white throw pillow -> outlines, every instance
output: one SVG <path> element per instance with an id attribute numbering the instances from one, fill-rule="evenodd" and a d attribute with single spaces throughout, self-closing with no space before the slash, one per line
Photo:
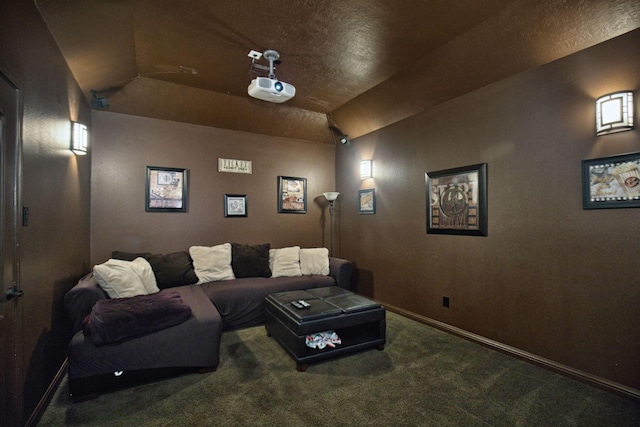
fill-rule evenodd
<path id="1" fill-rule="evenodd" d="M 330 270 L 329 267 L 329 251 L 325 248 L 302 248 L 299 253 L 300 261 L 300 268 L 302 275 L 329 275 Z"/>
<path id="2" fill-rule="evenodd" d="M 271 270 L 273 278 L 278 277 L 293 277 L 302 275 L 300 268 L 299 258 L 300 248 L 299 246 L 290 247 L 277 249 L 270 249 L 269 254 L 269 266 Z"/>
<path id="3" fill-rule="evenodd" d="M 193 261 L 195 273 L 199 280 L 196 284 L 200 284 L 215 281 L 231 280 L 235 278 L 231 264 L 232 258 L 232 247 L 230 243 L 226 243 L 212 247 L 196 246 L 190 247 L 189 252 Z"/>
<path id="4" fill-rule="evenodd" d="M 138 257 L 130 263 L 130 267 L 136 274 L 140 279 L 148 294 L 153 294 L 159 292 L 156 279 L 152 267 L 148 261 L 142 257 Z"/>
<path id="5" fill-rule="evenodd" d="M 107 262 L 94 266 L 93 273 L 100 287 L 108 294 L 110 298 L 122 298 L 148 294 L 148 293 L 140 278 L 131 267 L 131 262 L 127 261 L 113 259 L 109 259 Z"/>

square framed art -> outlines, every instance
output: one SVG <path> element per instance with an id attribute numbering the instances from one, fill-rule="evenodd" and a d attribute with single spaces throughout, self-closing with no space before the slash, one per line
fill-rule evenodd
<path id="1" fill-rule="evenodd" d="M 426 173 L 427 227 L 427 233 L 434 234 L 446 234 L 486 236 L 488 231 L 487 204 L 487 163 Z"/>
<path id="2" fill-rule="evenodd" d="M 228 194 L 224 194 L 224 217 L 248 217 L 247 204 L 247 195 Z"/>
<path id="3" fill-rule="evenodd" d="M 147 166 L 146 171 L 145 204 L 145 211 L 150 212 L 187 212 L 187 201 L 188 197 L 187 186 L 187 170 L 182 168 L 178 168 Z"/>

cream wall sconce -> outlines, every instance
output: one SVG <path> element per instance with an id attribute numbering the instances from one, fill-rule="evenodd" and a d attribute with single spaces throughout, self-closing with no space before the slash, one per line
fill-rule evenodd
<path id="1" fill-rule="evenodd" d="M 71 150 L 77 155 L 86 155 L 88 148 L 88 132 L 86 126 L 76 122 L 72 122 L 71 139 Z"/>
<path id="2" fill-rule="evenodd" d="M 360 178 L 364 180 L 364 179 L 371 178 L 372 176 L 372 160 L 362 160 L 360 163 Z"/>
<path id="3" fill-rule="evenodd" d="M 596 136 L 626 131 L 634 129 L 633 92 L 629 91 L 624 91 L 605 95 L 597 99 L 596 104 Z"/>

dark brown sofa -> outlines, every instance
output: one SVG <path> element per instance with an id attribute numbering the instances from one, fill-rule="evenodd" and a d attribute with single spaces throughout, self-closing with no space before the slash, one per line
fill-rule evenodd
<path id="1" fill-rule="evenodd" d="M 79 398 L 99 392 L 169 375 L 186 370 L 215 370 L 219 362 L 219 345 L 223 330 L 237 329 L 262 324 L 265 319 L 264 299 L 268 294 L 293 290 L 303 290 L 334 285 L 350 290 L 353 266 L 350 261 L 337 258 L 329 258 L 329 276 L 315 275 L 270 278 L 252 277 L 200 284 L 181 284 L 180 275 L 187 281 L 194 282 L 183 252 L 161 256 L 144 254 L 153 267 L 160 288 L 178 292 L 183 301 L 191 307 L 191 317 L 183 323 L 165 329 L 135 337 L 115 344 L 95 345 L 91 339 L 83 333 L 83 321 L 90 313 L 96 301 L 110 298 L 100 287 L 92 273 L 86 276 L 66 294 L 64 300 L 65 308 L 73 326 L 73 337 L 68 348 L 68 373 L 70 392 L 74 397 Z M 113 252 L 123 260 L 140 254 L 125 254 Z M 167 273 L 167 263 L 172 264 L 171 273 Z"/>

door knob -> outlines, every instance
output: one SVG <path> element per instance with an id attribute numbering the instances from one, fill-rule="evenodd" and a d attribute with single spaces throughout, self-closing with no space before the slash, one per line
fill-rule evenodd
<path id="1" fill-rule="evenodd" d="M 24 291 L 20 290 L 19 290 L 14 286 L 7 290 L 6 297 L 7 301 L 12 299 L 21 297 L 24 295 Z"/>

